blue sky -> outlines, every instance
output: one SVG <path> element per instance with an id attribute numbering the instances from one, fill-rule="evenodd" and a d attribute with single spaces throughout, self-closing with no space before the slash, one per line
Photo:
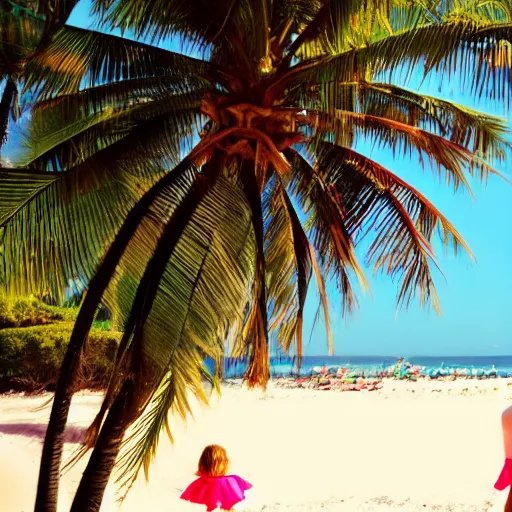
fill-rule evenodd
<path id="1" fill-rule="evenodd" d="M 394 160 L 388 152 L 375 150 L 362 146 L 360 150 L 383 164 L 424 193 L 454 224 L 472 249 L 478 261 L 472 264 L 464 253 L 456 257 L 438 252 L 438 260 L 445 276 L 437 275 L 436 283 L 443 310 L 443 316 L 437 316 L 433 310 L 423 309 L 415 302 L 407 311 L 397 312 L 395 302 L 397 287 L 385 276 L 372 276 L 371 268 L 365 270 L 371 284 L 372 294 L 361 294 L 359 312 L 343 320 L 340 315 L 340 299 L 334 287 L 330 287 L 336 355 L 512 355 L 512 186 L 497 178 L 491 178 L 486 186 L 472 182 L 476 199 L 471 199 L 464 191 L 455 195 L 427 169 L 423 171 L 415 160 L 403 159 Z M 452 81 L 440 88 L 438 77 L 432 76 L 429 82 L 421 85 L 421 92 L 439 96 L 496 115 L 505 116 L 505 111 L 485 102 L 477 104 L 461 93 L 459 84 Z M 305 353 L 310 356 L 327 354 L 323 322 L 319 321 L 309 340 L 318 301 L 313 282 L 307 302 L 305 321 Z M 86 1 L 79 4 L 71 16 L 70 24 L 90 28 L 94 24 L 89 14 L 89 5 Z M 510 160 L 499 169 L 510 177 Z M 178 45 L 171 42 L 168 47 L 176 50 Z"/>

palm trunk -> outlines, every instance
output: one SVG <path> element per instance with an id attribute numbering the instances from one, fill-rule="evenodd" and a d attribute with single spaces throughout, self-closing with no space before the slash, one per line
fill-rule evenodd
<path id="1" fill-rule="evenodd" d="M 106 419 L 79 485 L 70 512 L 88 512 L 99 511 L 106 486 L 122 444 L 125 432 L 129 425 L 130 419 L 127 415 L 128 407 L 134 396 L 135 387 L 133 380 L 127 380 L 113 404 Z"/>
<path id="2" fill-rule="evenodd" d="M 125 432 L 138 415 L 134 413 L 137 409 L 142 384 L 138 378 L 142 374 L 137 366 L 141 364 L 141 355 L 136 355 L 131 358 L 135 366 L 132 370 L 132 376 L 125 381 L 121 391 L 112 404 L 101 429 L 94 449 L 74 499 L 71 512 L 97 512 L 100 508 L 104 492 L 121 446 Z M 168 262 L 191 218 L 201 201 L 215 183 L 223 165 L 223 157 L 219 153 L 215 157 L 208 175 L 201 177 L 199 183 L 194 184 L 176 210 L 164 230 L 139 284 L 130 315 L 132 320 L 128 322 L 132 327 L 134 333 L 131 347 L 136 354 L 141 353 L 144 325 L 150 313 Z M 131 387 L 127 383 L 132 382 Z"/>
<path id="3" fill-rule="evenodd" d="M 91 280 L 81 306 L 68 346 L 57 383 L 51 412 L 42 452 L 35 508 L 35 512 L 56 512 L 57 508 L 59 479 L 63 447 L 63 436 L 73 393 L 73 387 L 82 349 L 89 333 L 97 308 L 121 258 L 129 242 L 143 218 L 158 195 L 164 188 L 183 175 L 191 167 L 189 162 L 186 158 L 173 170 L 167 174 L 150 189 L 146 193 L 129 213 L 125 221 L 107 252 L 95 275 Z"/>

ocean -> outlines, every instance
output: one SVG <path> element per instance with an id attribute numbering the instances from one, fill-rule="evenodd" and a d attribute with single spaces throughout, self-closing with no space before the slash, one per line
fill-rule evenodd
<path id="1" fill-rule="evenodd" d="M 416 366 L 425 367 L 425 371 L 441 368 L 448 369 L 456 369 L 465 368 L 470 371 L 474 369 L 488 371 L 494 367 L 499 377 L 512 377 L 512 356 L 413 356 L 409 357 L 405 356 L 405 360 Z M 303 356 L 301 375 L 308 375 L 314 367 L 322 366 L 333 367 L 344 367 L 354 371 L 374 372 L 383 371 L 395 365 L 398 360 L 398 356 Z M 275 377 L 289 374 L 294 370 L 296 363 L 293 357 L 271 357 L 271 376 Z M 234 378 L 243 376 L 247 365 L 245 361 L 226 358 L 224 366 L 224 378 Z"/>

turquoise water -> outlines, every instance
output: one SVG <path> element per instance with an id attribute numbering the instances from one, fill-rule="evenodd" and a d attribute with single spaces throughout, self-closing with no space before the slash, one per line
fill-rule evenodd
<path id="1" fill-rule="evenodd" d="M 470 374 L 472 369 L 488 371 L 495 367 L 499 377 L 512 377 L 512 356 L 451 356 L 447 357 L 427 356 L 411 356 L 404 359 L 414 365 L 425 367 L 424 374 L 441 368 L 445 370 L 467 368 Z M 382 372 L 396 364 L 398 357 L 392 356 L 304 356 L 300 375 L 309 375 L 313 368 L 324 365 L 328 367 L 346 367 L 350 371 L 359 372 L 363 371 L 367 374 Z M 271 358 L 271 373 L 273 377 L 288 375 L 294 371 L 295 366 L 293 358 Z M 247 365 L 245 361 L 239 360 L 227 359 L 224 366 L 224 377 L 229 378 L 241 377 L 244 373 Z"/>

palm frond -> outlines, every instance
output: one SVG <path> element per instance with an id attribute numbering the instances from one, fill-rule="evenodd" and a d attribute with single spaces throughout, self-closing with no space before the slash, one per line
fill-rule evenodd
<path id="1" fill-rule="evenodd" d="M 506 122 L 503 118 L 495 117 L 443 99 L 417 93 L 407 89 L 392 85 L 377 83 L 373 84 L 364 84 L 362 92 L 364 96 L 365 113 L 378 116 L 382 115 L 389 116 L 390 110 L 385 107 L 386 101 L 379 102 L 378 97 L 382 94 L 386 95 L 397 108 L 404 113 L 403 122 L 416 125 L 421 128 L 435 131 L 445 138 L 468 149 L 478 157 L 488 160 L 502 161 L 510 149 L 510 144 L 507 140 L 506 136 L 508 129 Z M 414 111 L 409 114 L 408 106 L 420 108 L 424 117 L 418 112 L 421 125 L 415 122 L 417 118 Z"/>
<path id="2" fill-rule="evenodd" d="M 318 260 L 315 249 L 310 243 L 309 248 L 310 258 L 316 281 L 321 305 L 324 312 L 324 325 L 326 330 L 328 351 L 329 355 L 334 355 L 334 344 L 331 325 L 330 316 L 329 301 L 326 289 L 325 281 L 323 275 L 323 273 Z"/>
<path id="3" fill-rule="evenodd" d="M 311 274 L 311 266 L 309 250 L 309 242 L 303 230 L 294 208 L 281 183 L 280 178 L 276 177 L 268 203 L 264 209 L 266 213 L 265 253 L 266 263 L 268 299 L 270 312 L 270 331 L 277 331 L 277 341 L 287 354 L 294 340 L 296 343 L 296 352 L 298 357 L 302 357 L 302 327 L 304 306 Z"/>
<path id="4" fill-rule="evenodd" d="M 85 284 L 92 276 L 104 250 L 112 240 L 127 211 L 133 203 L 134 195 L 122 184 L 106 179 L 98 186 L 92 187 L 85 193 L 81 193 L 81 185 L 77 175 L 70 171 L 57 179 L 49 180 L 37 189 L 31 189 L 29 197 L 18 205 L 12 204 L 13 208 L 4 213 L 1 237 L 3 253 L 0 277 L 9 293 L 16 295 L 41 294 L 48 291 L 53 293 L 57 301 L 62 301 L 69 281 L 77 279 Z M 105 210 L 105 205 L 117 205 L 117 209 Z M 103 211 L 100 223 L 97 215 Z M 2 190 L 6 183 L 1 181 Z"/>
<path id="5" fill-rule="evenodd" d="M 381 35 L 388 35 L 393 32 L 389 18 L 392 13 L 397 13 L 392 8 L 393 1 L 387 0 L 366 0 L 362 1 L 346 0 L 329 0 L 322 3 L 315 13 L 315 17 L 301 32 L 290 47 L 285 62 L 289 64 L 293 56 L 297 55 L 301 60 L 308 60 L 326 54 L 338 53 L 349 48 L 357 48 L 367 44 L 371 40 Z"/>
<path id="6" fill-rule="evenodd" d="M 506 60 L 508 45 L 512 43 L 512 20 L 507 23 L 486 24 L 482 25 L 473 22 L 463 21 L 436 23 L 406 30 L 385 36 L 364 46 L 344 51 L 338 54 L 329 54 L 301 62 L 279 77 L 267 90 L 267 102 L 272 102 L 272 98 L 287 88 L 302 83 L 317 83 L 328 80 L 336 84 L 359 79 L 370 80 L 377 76 L 388 76 L 390 80 L 398 73 L 407 79 L 419 64 L 423 67 L 425 75 L 432 70 L 437 71 L 437 81 L 455 76 L 461 77 L 462 85 L 476 95 L 502 100 L 508 102 L 510 97 L 509 68 L 502 63 Z"/>
<path id="7" fill-rule="evenodd" d="M 314 86 L 306 85 L 298 91 L 298 100 L 306 109 L 321 110 L 333 115 L 338 111 L 349 111 L 387 119 L 420 128 L 438 135 L 466 148 L 478 157 L 489 160 L 502 161 L 511 147 L 506 137 L 508 129 L 505 119 L 486 114 L 443 99 L 426 95 L 399 86 L 377 82 L 355 81 L 338 84 L 323 82 Z"/>
<path id="8" fill-rule="evenodd" d="M 65 26 L 56 35 L 44 51 L 27 64 L 27 72 L 26 89 L 34 88 L 43 99 L 57 95 L 77 93 L 83 87 L 94 87 L 105 83 L 142 78 L 157 77 L 165 74 L 179 76 L 183 78 L 201 75 L 210 67 L 205 61 L 115 36 L 69 26 Z"/>
<path id="9" fill-rule="evenodd" d="M 4 86 L 0 100 L 0 150 L 7 139 L 8 125 L 10 117 L 13 115 L 15 108 L 15 103 L 17 95 L 17 85 L 10 77 L 6 82 Z"/>
<path id="10" fill-rule="evenodd" d="M 255 266 L 255 274 L 252 293 L 252 302 L 250 312 L 245 322 L 243 334 L 243 340 L 250 349 L 248 367 L 244 378 L 250 386 L 258 386 L 265 387 L 270 377 L 267 296 L 264 224 L 262 204 L 260 193 L 260 187 L 255 174 L 255 170 L 250 161 L 241 165 L 240 176 L 244 193 L 250 206 L 256 246 L 254 266 Z"/>
<path id="11" fill-rule="evenodd" d="M 280 46 L 286 47 L 291 38 L 291 35 L 299 33 L 303 28 L 310 24 L 315 17 L 322 5 L 322 0 L 274 0 L 272 3 L 272 13 L 270 26 L 271 28 L 271 38 Z M 288 53 L 292 53 L 289 48 Z"/>
<path id="12" fill-rule="evenodd" d="M 430 300 L 435 310 L 440 312 L 440 307 L 430 269 L 429 262 L 437 266 L 430 243 L 437 227 L 440 227 L 440 237 L 445 246 L 452 246 L 456 253 L 461 247 L 472 256 L 468 246 L 453 226 L 422 194 L 380 165 L 352 150 L 323 142 L 319 146 L 317 156 L 319 166 L 326 182 L 335 190 L 344 209 L 347 228 L 352 238 L 363 239 L 367 236 L 373 236 L 373 240 L 368 248 L 367 263 L 373 265 L 376 271 L 384 271 L 392 277 L 399 277 L 400 288 L 397 300 L 398 305 L 408 305 L 418 291 L 420 295 L 420 302 L 423 306 Z"/>
<path id="13" fill-rule="evenodd" d="M 122 325 L 123 335 L 119 345 L 114 366 L 117 370 L 113 372 L 101 407 L 88 432 L 88 446 L 93 445 L 105 415 L 123 384 L 129 359 L 129 351 L 135 342 L 134 330 L 141 324 L 145 324 L 149 313 L 145 308 L 151 309 L 151 304 L 144 300 L 150 285 L 157 286 L 161 276 L 155 277 L 151 275 L 150 263 L 154 266 L 157 248 L 162 246 L 162 238 L 183 216 L 183 204 L 187 197 L 192 197 L 197 191 L 197 170 L 187 164 L 176 172 L 176 168 L 163 179 L 169 178 L 168 183 L 157 193 L 144 216 L 143 216 L 125 249 L 105 294 L 106 301 L 111 306 L 113 315 L 117 317 Z M 174 219 L 174 224 L 167 229 L 168 223 Z M 173 251 L 173 246 L 169 246 L 169 251 Z M 160 258 L 160 266 L 165 263 Z M 185 229 L 185 225 L 181 225 L 181 230 Z"/>
<path id="14" fill-rule="evenodd" d="M 133 0 L 126 0 L 121 3 L 110 0 L 106 1 L 96 0 L 94 6 L 94 10 L 109 27 L 133 31 L 136 37 L 141 38 L 148 37 L 154 42 L 176 34 L 181 34 L 185 36 L 192 36 L 197 40 L 209 41 L 222 31 L 225 20 L 233 9 L 233 0 L 218 1 L 214 7 L 199 0 L 194 0 L 187 2 L 183 0 L 174 0 L 171 7 L 161 0 L 152 0 L 144 4 Z"/>
<path id="15" fill-rule="evenodd" d="M 33 171 L 26 169 L 16 169 L 0 168 L 0 228 L 4 227 L 10 217 L 22 208 L 28 202 L 57 180 L 61 176 L 57 173 L 41 172 Z"/>
<path id="16" fill-rule="evenodd" d="M 12 293 L 23 295 L 53 289 L 61 298 L 69 279 L 80 279 L 84 284 L 91 278 L 104 251 L 109 245 L 126 214 L 145 190 L 174 162 L 181 158 L 176 138 L 175 126 L 167 116 L 151 120 L 151 124 L 144 125 L 119 141 L 99 151 L 80 165 L 63 172 L 47 173 L 55 179 L 47 182 L 22 204 L 12 203 L 2 216 L 4 229 L 2 237 L 4 248 L 2 280 Z M 5 182 L 4 192 L 10 194 L 9 183 Z M 30 232 L 30 237 L 23 235 Z"/>
<path id="17" fill-rule="evenodd" d="M 268 32 L 270 12 L 270 2 L 266 0 L 218 0 L 215 4 L 198 0 L 189 1 L 179 0 L 172 1 L 172 8 L 163 0 L 152 0 L 143 4 L 134 0 L 126 0 L 121 3 L 96 1 L 96 9 L 110 28 L 119 28 L 123 30 L 132 30 L 137 37 L 149 38 L 153 43 L 176 35 L 189 42 L 195 47 L 199 47 L 205 54 L 209 53 L 212 61 L 234 70 L 243 70 L 249 73 L 254 72 L 254 67 L 267 53 Z"/>
<path id="18" fill-rule="evenodd" d="M 134 104 L 125 108 L 112 109 L 107 108 L 96 112 L 92 111 L 72 110 L 64 103 L 56 103 L 33 114 L 28 136 L 27 151 L 19 157 L 19 163 L 35 165 L 43 168 L 49 165 L 54 169 L 70 168 L 80 164 L 92 157 L 98 152 L 122 141 L 126 138 L 138 141 L 134 134 L 152 133 L 156 135 L 155 140 L 172 131 L 172 137 L 175 142 L 171 147 L 161 147 L 161 154 L 168 154 L 172 151 L 179 153 L 179 139 L 187 139 L 191 145 L 194 133 L 200 129 L 200 93 L 170 94 L 158 100 Z M 153 130 L 153 125 L 159 125 L 159 131 Z M 167 124 L 167 129 L 162 132 L 162 124 Z"/>
<path id="19" fill-rule="evenodd" d="M 290 65 L 296 54 L 305 59 L 312 58 L 313 55 L 317 57 L 317 52 L 323 55 L 327 41 L 326 25 L 329 21 L 329 2 L 312 2 L 312 10 L 308 22 L 299 28 L 297 38 L 290 44 L 279 70 L 287 69 Z M 330 26 L 329 34 L 332 34 L 332 26 Z M 310 49 L 311 43 L 316 50 Z"/>
<path id="20" fill-rule="evenodd" d="M 167 265 L 144 328 L 141 355 L 157 368 L 162 376 L 158 381 L 150 384 L 151 394 L 155 393 L 147 411 L 134 426 L 132 435 L 126 440 L 126 450 L 120 461 L 121 480 L 130 485 L 142 466 L 147 468 L 156 448 L 160 431 L 166 424 L 170 404 L 183 417 L 190 412 L 188 391 L 201 400 L 206 400 L 203 384 L 205 371 L 204 359 L 207 355 L 218 361 L 223 356 L 224 329 L 228 322 L 240 315 L 241 305 L 247 300 L 246 291 L 253 269 L 250 258 L 240 258 L 240 252 L 251 254 L 254 246 L 247 239 L 247 230 L 251 224 L 249 208 L 238 185 L 224 178 L 219 178 L 217 184 L 199 205 L 186 227 Z M 232 202 L 234 196 L 237 200 L 235 211 Z M 217 279 L 220 273 L 226 277 L 222 280 Z M 238 222 L 231 222 L 234 215 Z M 170 306 L 173 314 L 169 315 Z"/>
<path id="21" fill-rule="evenodd" d="M 294 253 L 296 262 L 298 306 L 295 329 L 295 333 L 296 353 L 300 364 L 303 354 L 303 325 L 304 309 L 312 271 L 312 267 L 310 249 L 310 245 L 299 218 L 288 195 L 283 188 L 284 203 L 291 222 L 294 247 Z M 329 339 L 333 340 L 329 335 L 330 326 L 326 325 L 326 329 L 328 334 L 328 349 L 333 345 L 329 343 Z"/>
<path id="22" fill-rule="evenodd" d="M 306 231 L 311 242 L 319 256 L 322 272 L 327 275 L 335 278 L 341 293 L 344 312 L 349 312 L 357 307 L 357 301 L 352 285 L 350 273 L 353 273 L 363 288 L 367 288 L 366 280 L 355 255 L 353 241 L 347 229 L 341 204 L 337 201 L 335 196 L 323 181 L 321 174 L 316 171 L 305 158 L 292 149 L 287 155 L 291 162 L 293 175 L 290 185 L 290 191 L 308 216 L 306 223 Z"/>
<path id="23" fill-rule="evenodd" d="M 171 73 L 166 72 L 156 76 L 121 80 L 83 89 L 76 93 L 57 96 L 53 98 L 39 101 L 34 107 L 34 112 L 45 111 L 59 106 L 65 116 L 69 116 L 77 111 L 95 113 L 110 109 L 119 110 L 150 102 L 155 102 L 167 98 L 171 99 L 177 97 L 186 98 L 187 93 L 191 100 L 194 95 L 199 96 L 212 89 L 211 83 L 199 76 L 184 77 Z"/>
<path id="24" fill-rule="evenodd" d="M 354 132 L 358 139 L 368 138 L 376 146 L 380 148 L 389 148 L 395 158 L 400 155 L 405 156 L 418 156 L 420 164 L 424 166 L 427 160 L 429 165 L 440 177 L 444 174 L 445 181 L 456 190 L 462 186 L 471 193 L 470 186 L 465 173 L 473 174 L 477 170 L 482 178 L 486 178 L 490 174 L 498 174 L 495 170 L 482 159 L 472 153 L 463 146 L 435 134 L 404 123 L 386 118 L 345 111 L 337 111 L 335 117 L 325 114 L 309 115 L 307 120 L 316 130 L 315 138 L 326 139 L 341 146 L 350 146 L 353 138 L 346 138 Z"/>
<path id="25" fill-rule="evenodd" d="M 27 9 L 19 8 L 10 10 L 3 8 L 0 12 L 0 80 L 7 74 L 11 74 L 20 70 L 22 61 L 36 48 L 40 41 L 45 27 L 45 18 Z"/>
<path id="26" fill-rule="evenodd" d="M 329 48 L 333 49 L 345 47 L 347 38 L 352 25 L 357 23 L 357 15 L 361 10 L 370 18 L 375 17 L 374 8 L 376 3 L 382 6 L 388 7 L 390 1 L 386 0 L 331 0 L 325 3 L 327 7 L 327 17 L 325 29 L 327 43 Z"/>

